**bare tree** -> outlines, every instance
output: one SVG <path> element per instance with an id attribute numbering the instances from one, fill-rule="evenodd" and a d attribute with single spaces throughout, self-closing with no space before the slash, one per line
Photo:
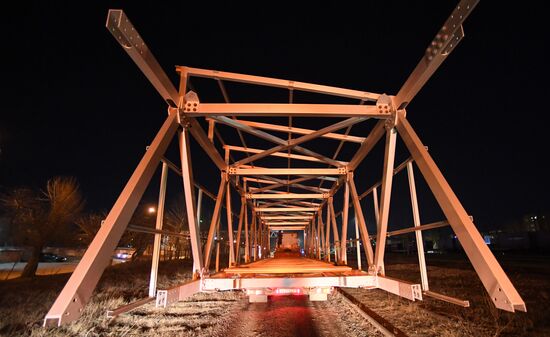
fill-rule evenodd
<path id="1" fill-rule="evenodd" d="M 91 212 L 83 215 L 78 218 L 75 222 L 81 231 L 82 232 L 80 237 L 83 239 L 83 243 L 88 244 L 92 241 L 101 226 L 102 221 L 106 218 L 106 214 L 102 212 Z"/>
<path id="2" fill-rule="evenodd" d="M 1 202 L 11 219 L 11 231 L 14 241 L 31 246 L 32 248 L 31 256 L 21 276 L 28 277 L 35 275 L 42 250 L 48 244 L 65 241 L 69 236 L 69 226 L 75 222 L 83 208 L 84 200 L 80 192 L 76 179 L 64 177 L 55 177 L 47 181 L 46 191 L 39 191 L 26 188 L 17 188 L 1 197 Z"/>
<path id="3" fill-rule="evenodd" d="M 179 198 L 174 202 L 172 203 L 169 209 L 165 212 L 164 226 L 169 230 L 177 233 L 181 233 L 185 230 L 188 230 L 188 224 L 186 207 L 184 198 Z M 169 240 L 174 246 L 176 251 L 176 258 L 180 258 L 184 244 L 183 240 L 179 237 L 170 237 Z"/>

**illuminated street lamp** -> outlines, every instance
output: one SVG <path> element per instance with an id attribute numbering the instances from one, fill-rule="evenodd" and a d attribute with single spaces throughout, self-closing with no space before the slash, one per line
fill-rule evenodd
<path id="1" fill-rule="evenodd" d="M 156 211 L 155 207 L 149 207 L 147 210 L 148 213 L 151 214 L 156 212 Z"/>

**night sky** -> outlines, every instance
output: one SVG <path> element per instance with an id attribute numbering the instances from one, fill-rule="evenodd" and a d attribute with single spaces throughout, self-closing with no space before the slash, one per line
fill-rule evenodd
<path id="1" fill-rule="evenodd" d="M 367 1 L 360 9 L 353 3 L 314 4 L 306 11 L 277 2 L 273 7 L 262 2 L 251 5 L 252 16 L 237 8 L 218 8 L 214 3 L 204 8 L 195 8 L 183 2 L 168 5 L 121 2 L 80 9 L 75 2 L 43 2 L 4 12 L 3 55 L 8 57 L 2 70 L 3 85 L 0 115 L 0 187 L 3 191 L 21 185 L 40 187 L 53 175 L 75 176 L 80 182 L 89 210 L 110 209 L 166 115 L 166 104 L 104 26 L 108 8 L 123 8 L 173 82 L 178 83 L 175 64 L 316 83 L 381 93 L 396 94 L 455 5 L 456 1 Z M 467 210 L 479 226 L 498 227 L 532 212 L 548 213 L 550 209 L 550 187 L 548 175 L 548 107 L 543 98 L 550 96 L 548 80 L 548 35 L 542 6 L 521 2 L 521 7 L 503 2 L 482 1 L 463 25 L 467 35 L 408 107 L 408 118 Z M 283 90 L 258 90 L 226 84 L 233 102 L 285 102 L 288 94 Z M 214 166 L 197 145 L 192 146 L 195 178 L 214 193 L 220 177 Z M 390 222 L 397 227 L 412 223 L 405 174 L 395 178 L 395 209 Z M 381 176 L 383 141 L 356 173 L 357 188 L 361 193 Z M 222 98 L 215 81 L 193 80 L 192 84 L 203 101 L 220 102 Z M 420 196 L 422 222 L 441 220 L 442 216 L 430 196 Z M 311 128 L 327 125 L 330 120 L 296 119 L 294 125 Z M 307 144 L 311 149 L 331 156 L 338 143 Z M 295 103 L 325 102 L 321 96 L 296 93 Z M 172 200 L 181 192 L 181 181 L 173 174 L 168 182 Z M 144 198 L 144 202 L 156 203 L 158 173 Z M 241 145 L 235 131 L 221 128 L 228 144 Z M 373 122 L 351 130 L 353 135 L 365 136 Z M 398 142 L 396 165 L 407 157 L 403 144 Z M 357 146 L 347 144 L 341 160 L 349 160 Z M 177 147 L 172 146 L 168 155 L 177 163 Z M 419 193 L 427 194 L 426 185 L 419 181 Z M 367 213 L 371 201 L 364 201 Z"/>

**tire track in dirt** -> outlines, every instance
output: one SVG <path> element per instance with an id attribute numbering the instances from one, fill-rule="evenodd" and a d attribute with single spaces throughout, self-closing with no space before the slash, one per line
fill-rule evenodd
<path id="1" fill-rule="evenodd" d="M 229 323 L 230 329 L 223 335 L 228 336 L 262 337 L 267 336 L 281 337 L 286 336 L 314 337 L 335 336 L 376 336 L 380 335 L 377 330 L 356 313 L 350 310 L 349 306 L 337 299 L 331 296 L 329 301 L 323 302 L 310 302 L 306 296 L 272 296 L 267 303 L 245 303 L 234 321 Z"/>

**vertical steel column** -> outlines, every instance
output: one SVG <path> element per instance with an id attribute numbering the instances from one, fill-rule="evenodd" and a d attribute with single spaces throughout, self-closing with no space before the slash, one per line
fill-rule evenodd
<path id="1" fill-rule="evenodd" d="M 214 210 L 211 221 L 208 235 L 206 244 L 204 250 L 204 261 L 206 270 L 209 270 L 211 258 L 212 249 L 212 245 L 215 234 L 218 239 L 216 244 L 219 245 L 219 231 L 220 215 L 226 189 L 227 180 L 226 179 L 226 175 L 222 173 Z M 217 247 L 217 251 L 219 251 L 219 247 Z"/>
<path id="2" fill-rule="evenodd" d="M 253 251 L 253 260 L 256 261 L 257 259 L 257 220 L 257 215 L 254 211 L 252 222 L 253 247 L 252 245 Z"/>
<path id="3" fill-rule="evenodd" d="M 328 202 L 326 204 L 326 213 L 327 211 L 326 220 L 326 226 L 325 247 L 325 254 L 326 252 L 325 258 L 327 262 L 331 262 L 331 255 L 330 234 L 330 227 L 331 229 L 330 220 L 330 208 Z"/>
<path id="4" fill-rule="evenodd" d="M 197 208 L 197 221 L 198 227 L 200 230 L 200 225 L 201 221 L 200 220 L 201 216 L 202 206 L 203 190 L 199 187 L 198 189 Z"/>
<path id="5" fill-rule="evenodd" d="M 319 254 L 319 261 L 323 256 L 324 253 L 326 256 L 326 250 L 325 231 L 325 224 L 323 224 L 323 219 L 322 217 L 323 215 L 320 209 L 319 212 L 319 217 L 317 220 L 318 225 L 320 229 L 321 235 L 319 238 L 320 241 L 321 239 L 321 254 Z"/>
<path id="6" fill-rule="evenodd" d="M 355 227 L 356 243 L 357 261 L 358 266 L 358 270 L 360 270 L 362 269 L 361 262 L 360 243 L 359 236 L 358 221 L 357 212 L 355 212 Z"/>
<path id="7" fill-rule="evenodd" d="M 373 196 L 373 202 L 374 212 L 377 229 L 377 234 L 380 230 L 380 220 L 379 222 L 380 214 L 378 198 L 378 191 L 377 187 L 374 187 L 373 190 L 372 194 Z"/>
<path id="8" fill-rule="evenodd" d="M 374 262 L 373 251 L 368 231 L 362 209 L 360 203 L 359 197 L 357 193 L 356 187 L 353 179 L 349 179 L 350 191 L 356 215 L 356 217 L 359 221 L 359 228 L 362 241 L 369 269 L 369 271 L 371 270 Z"/>
<path id="9" fill-rule="evenodd" d="M 89 300 L 104 270 L 110 263 L 114 249 L 118 243 L 147 186 L 178 127 L 177 114 L 172 112 L 167 118 L 130 178 L 110 212 L 65 286 L 50 309 L 44 320 L 44 326 L 58 325 L 73 321 L 79 318 L 84 307 Z"/>
<path id="10" fill-rule="evenodd" d="M 244 208 L 246 201 L 244 195 L 241 199 L 241 206 L 239 214 L 239 220 L 237 233 L 236 244 L 236 261 L 237 265 L 240 264 L 240 250 L 241 237 L 242 225 L 244 218 Z"/>
<path id="11" fill-rule="evenodd" d="M 269 228 L 270 227 L 266 227 L 267 237 L 267 253 L 266 257 L 270 257 L 271 247 L 271 232 Z"/>
<path id="12" fill-rule="evenodd" d="M 154 239 L 151 269 L 149 287 L 149 297 L 155 297 L 156 295 L 157 282 L 158 268 L 160 256 L 161 239 L 162 235 L 158 233 L 154 235 Z M 166 190 L 168 171 L 169 169 L 167 164 L 163 162 L 162 167 L 161 176 L 160 187 L 157 211 L 156 223 L 155 228 L 158 230 L 162 230 L 163 224 L 164 210 Z"/>
<path id="13" fill-rule="evenodd" d="M 333 197 L 330 197 L 329 200 L 330 211 L 332 226 L 333 231 L 334 235 L 335 258 L 335 261 L 340 261 L 340 243 L 339 234 L 337 229 L 337 225 L 334 208 L 333 203 Z"/>
<path id="14" fill-rule="evenodd" d="M 347 232 L 348 222 L 349 200 L 349 184 L 347 178 L 346 180 L 344 194 L 344 201 L 342 213 L 342 224 L 341 247 L 341 258 L 340 262 L 347 265 Z"/>
<path id="15" fill-rule="evenodd" d="M 179 139 L 181 159 L 181 165 L 184 191 L 189 229 L 190 232 L 191 244 L 194 266 L 194 278 L 199 277 L 198 273 L 202 271 L 204 266 L 200 244 L 200 231 L 196 220 L 194 190 L 191 159 L 188 130 L 184 127 L 180 133 L 179 131 Z"/>
<path id="16" fill-rule="evenodd" d="M 232 216 L 231 197 L 231 187 L 229 182 L 226 187 L 227 188 L 226 195 L 226 199 L 227 221 L 228 230 L 229 252 L 229 266 L 230 266 L 234 265 L 235 261 L 234 249 L 233 234 Z"/>
<path id="17" fill-rule="evenodd" d="M 322 245 L 321 234 L 321 230 L 322 224 L 320 216 L 318 216 L 317 219 L 316 235 L 317 239 L 317 243 L 316 245 L 317 249 L 316 253 L 317 259 L 321 260 L 321 249 Z"/>
<path id="18" fill-rule="evenodd" d="M 407 169 L 409 184 L 411 199 L 411 203 L 413 216 L 414 226 L 417 227 L 421 226 L 416 190 L 413 166 L 412 162 L 407 162 Z M 425 259 L 423 242 L 422 235 L 422 231 L 418 230 L 415 232 L 417 247 L 418 254 L 422 288 L 425 292 L 429 290 L 427 271 Z"/>
<path id="19" fill-rule="evenodd" d="M 245 263 L 249 263 L 250 261 L 250 255 L 249 234 L 248 213 L 248 212 L 246 200 L 245 199 L 244 208 L 244 220 L 245 230 L 244 228 L 245 236 L 245 251 L 244 249 L 245 254 L 244 259 L 245 259 Z M 245 186 L 245 190 L 246 192 L 246 188 Z"/>
<path id="20" fill-rule="evenodd" d="M 216 225 L 216 239 L 217 237 L 216 244 L 216 248 L 215 267 L 215 271 L 217 272 L 219 271 L 220 251 L 220 221 L 221 221 L 220 217 L 218 217 Z"/>
<path id="21" fill-rule="evenodd" d="M 391 193 L 393 174 L 396 139 L 396 131 L 394 127 L 386 131 L 386 140 L 384 162 L 384 168 L 382 181 L 381 202 L 379 224 L 379 228 L 377 236 L 375 255 L 375 271 L 383 275 L 385 274 L 384 267 L 384 258 L 387 228 L 389 217 Z"/>

